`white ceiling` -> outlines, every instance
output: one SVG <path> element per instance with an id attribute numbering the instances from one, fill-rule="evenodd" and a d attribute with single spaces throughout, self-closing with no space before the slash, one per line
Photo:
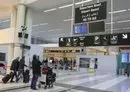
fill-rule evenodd
<path id="1" fill-rule="evenodd" d="M 34 9 L 33 14 L 33 25 L 37 24 L 46 23 L 46 25 L 37 26 L 33 27 L 33 35 L 34 37 L 38 37 L 48 41 L 55 42 L 57 42 L 59 37 L 64 36 L 70 36 L 71 25 L 71 21 L 65 22 L 63 20 L 72 18 L 71 17 L 72 12 L 71 14 L 72 9 L 71 7 L 62 9 L 58 9 L 54 11 L 44 13 L 43 11 L 49 9 L 56 8 L 63 5 L 70 4 L 72 3 L 72 0 L 38 0 L 38 2 L 29 6 Z M 115 22 L 119 21 L 130 20 L 130 15 L 130 11 L 128 11 L 130 8 L 129 3 L 130 5 L 130 0 L 113 0 L 114 2 L 114 11 L 122 10 L 126 9 L 128 10 L 127 11 L 115 14 L 114 15 L 114 20 Z M 129 22 L 119 23 L 115 23 L 114 26 L 114 31 L 119 32 L 129 31 L 130 29 L 123 29 L 121 28 L 126 28 L 130 27 L 130 21 Z M 111 0 L 106 0 L 108 3 L 108 10 L 106 11 L 110 12 L 111 7 L 110 6 Z M 106 23 L 110 22 L 110 14 L 108 14 L 107 17 Z M 111 26 L 110 25 L 106 25 L 106 29 L 110 29 Z M 94 2 L 86 3 L 87 4 L 95 3 L 98 1 L 96 0 L 92 1 Z M 74 0 L 77 2 L 83 0 Z M 105 30 L 108 32 L 110 32 L 110 30 Z M 106 1 L 104 0 L 98 0 L 101 1 Z M 63 30 L 60 30 L 61 29 Z"/>
<path id="2" fill-rule="evenodd" d="M 33 29 L 32 36 L 35 37 L 40 38 L 50 42 L 58 42 L 58 38 L 62 36 L 70 36 L 71 26 L 71 21 L 62 21 L 66 19 L 71 19 L 72 9 L 72 7 L 62 9 L 58 9 L 58 7 L 69 4 L 73 4 L 72 3 L 73 0 L 32 0 L 36 2 L 32 3 L 31 3 L 27 6 L 33 9 L 33 25 L 36 25 L 32 27 L 34 28 Z M 120 32 L 129 31 L 130 29 L 130 21 L 128 22 L 121 23 L 117 23 L 117 22 L 126 20 L 130 20 L 130 8 L 129 3 L 130 5 L 130 0 L 113 0 L 114 2 L 114 11 L 123 10 L 127 10 L 127 11 L 119 13 L 114 14 L 114 22 L 116 22 L 114 25 L 115 32 Z M 8 14 L 10 13 L 9 10 L 10 6 L 15 5 L 17 0 L 0 0 L 0 18 L 4 16 L 10 15 Z M 98 0 L 100 1 L 107 1 L 108 3 L 108 8 L 107 12 L 111 12 L 110 11 L 111 6 L 110 3 L 111 0 Z M 51 8 L 56 8 L 57 10 L 50 12 L 42 12 L 48 9 L 53 9 Z M 109 23 L 110 21 L 110 14 L 107 14 L 108 19 L 107 17 L 106 23 Z M 106 27 L 106 32 L 110 32 L 110 30 L 108 30 L 111 26 L 107 24 Z M 86 3 L 86 5 L 89 4 L 96 3 L 97 1 L 97 0 L 93 0 L 93 2 Z M 75 2 L 78 2 L 83 0 L 75 0 Z M 38 26 L 36 26 L 40 24 L 42 25 Z M 77 5 L 76 7 L 78 7 Z M 129 30 L 128 28 L 129 26 Z"/>

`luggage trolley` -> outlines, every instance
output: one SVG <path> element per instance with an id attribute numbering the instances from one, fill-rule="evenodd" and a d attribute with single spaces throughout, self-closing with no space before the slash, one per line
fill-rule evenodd
<path id="1" fill-rule="evenodd" d="M 44 89 L 49 88 L 53 88 L 53 85 L 56 79 L 56 74 L 52 72 L 52 68 L 48 67 L 47 68 L 43 68 L 42 71 L 41 79 L 39 85 L 39 89 L 43 83 L 44 86 Z"/>

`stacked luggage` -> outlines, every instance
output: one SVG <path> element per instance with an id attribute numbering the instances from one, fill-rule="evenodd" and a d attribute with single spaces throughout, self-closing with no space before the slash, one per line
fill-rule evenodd
<path id="1" fill-rule="evenodd" d="M 42 71 L 42 79 L 44 79 L 40 81 L 41 84 L 45 84 L 44 85 L 45 90 L 47 88 L 53 88 L 53 85 L 56 80 L 56 73 L 54 73 L 52 72 L 52 68 L 48 67 L 47 68 L 43 68 Z"/>

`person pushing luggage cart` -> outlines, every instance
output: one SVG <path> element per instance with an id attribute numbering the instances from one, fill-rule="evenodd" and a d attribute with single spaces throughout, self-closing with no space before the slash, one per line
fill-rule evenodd
<path id="1" fill-rule="evenodd" d="M 53 85 L 56 80 L 56 73 L 53 73 L 52 68 L 51 68 L 47 65 L 46 67 L 42 68 L 42 73 L 40 82 L 39 87 L 41 87 L 41 84 L 44 84 L 44 89 L 49 88 L 53 88 Z"/>

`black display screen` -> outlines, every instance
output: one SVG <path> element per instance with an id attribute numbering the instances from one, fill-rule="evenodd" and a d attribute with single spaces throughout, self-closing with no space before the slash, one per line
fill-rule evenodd
<path id="1" fill-rule="evenodd" d="M 103 21 L 99 21 L 101 22 L 97 22 L 89 23 L 89 33 L 94 33 L 101 32 L 105 32 L 105 22 Z"/>
<path id="2" fill-rule="evenodd" d="M 75 23 L 80 23 L 94 21 L 99 20 L 106 19 L 107 15 L 107 2 L 105 1 L 106 2 L 102 2 L 98 3 L 85 6 L 79 7 L 75 9 Z"/>

